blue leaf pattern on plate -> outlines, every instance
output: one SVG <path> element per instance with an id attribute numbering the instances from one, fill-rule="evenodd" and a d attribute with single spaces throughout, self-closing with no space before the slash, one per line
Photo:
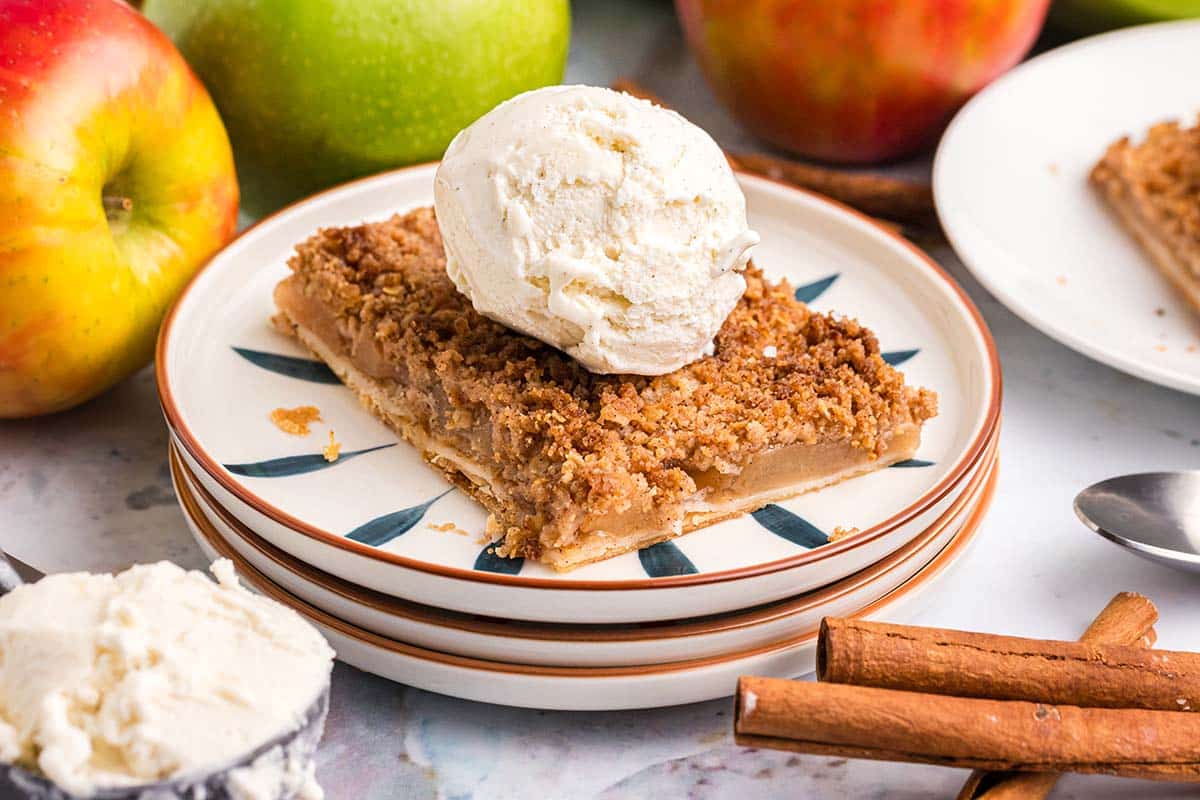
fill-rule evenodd
<path id="1" fill-rule="evenodd" d="M 639 550 L 638 554 L 639 560 L 646 574 L 652 577 L 662 577 L 693 574 L 699 572 L 694 565 L 673 542 L 666 541 Z"/>
<path id="2" fill-rule="evenodd" d="M 394 442 L 364 449 L 342 453 L 336 461 L 330 462 L 320 453 L 291 456 L 255 462 L 222 465 L 225 469 L 234 474 L 248 477 L 263 478 L 277 478 L 307 473 L 333 467 L 360 455 L 395 446 Z"/>
<path id="3" fill-rule="evenodd" d="M 425 503 L 380 516 L 357 527 L 345 536 L 346 538 L 372 546 L 379 547 L 406 533 L 417 524 L 432 505 L 453 490 L 448 489 Z"/>
<path id="4" fill-rule="evenodd" d="M 921 459 L 911 458 L 906 460 L 900 461 L 890 465 L 891 468 L 919 468 L 932 466 L 936 462 Z"/>
<path id="5" fill-rule="evenodd" d="M 840 274 L 835 273 L 820 280 L 803 285 L 795 289 L 795 296 L 797 300 L 806 303 L 811 303 L 827 291 L 838 278 Z"/>
<path id="6" fill-rule="evenodd" d="M 880 355 L 885 362 L 893 366 L 898 366 L 908 361 L 919 353 L 919 349 L 885 352 Z"/>
<path id="7" fill-rule="evenodd" d="M 521 572 L 524 562 L 524 558 L 505 558 L 495 553 L 495 543 L 489 543 L 479 553 L 472 567 L 477 570 L 510 575 L 516 575 Z"/>
<path id="8" fill-rule="evenodd" d="M 248 361 L 262 368 L 285 376 L 322 384 L 340 384 L 341 382 L 329 367 L 323 362 L 234 346 L 232 349 Z"/>
<path id="9" fill-rule="evenodd" d="M 771 532 L 800 546 L 811 549 L 828 543 L 828 537 L 824 532 L 801 517 L 775 504 L 770 504 L 752 513 L 753 518 L 760 524 Z"/>

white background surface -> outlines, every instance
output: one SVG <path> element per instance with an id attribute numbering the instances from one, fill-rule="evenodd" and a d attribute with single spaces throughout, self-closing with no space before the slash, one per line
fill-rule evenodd
<path id="1" fill-rule="evenodd" d="M 988 297 L 947 252 L 935 253 L 978 302 L 999 343 L 1006 382 L 999 491 L 978 543 L 919 621 L 928 624 L 1073 639 L 1116 590 L 1135 590 L 1151 596 L 1162 612 L 1158 639 L 1161 647 L 1200 650 L 1200 579 L 1135 559 L 1084 529 L 1071 513 L 1071 499 L 1080 488 L 1115 473 L 1200 467 L 1200 399 L 1147 384 L 1079 356 L 1032 329 Z M 745 797 L 750 798 L 906 798 L 954 796 L 964 773 L 939 768 L 829 759 L 744 750 L 731 744 L 728 701 L 655 711 L 595 714 L 541 713 L 458 701 L 404 688 L 339 666 L 336 672 L 330 727 L 320 753 L 318 775 L 332 800 L 371 800 L 408 797 L 531 798 Z M 168 486 L 165 430 L 158 414 L 151 372 L 145 371 L 100 399 L 73 412 L 33 422 L 0 424 L 0 542 L 18 556 L 47 570 L 105 570 L 166 557 L 191 567 L 202 566 Z M 669 3 L 656 0 L 578 2 L 569 80 L 605 83 L 620 74 L 636 74 L 732 148 L 750 143 L 715 105 L 678 40 Z M 1069 778 L 1058 789 L 1059 798 L 1186 797 L 1195 789 L 1101 778 Z"/>

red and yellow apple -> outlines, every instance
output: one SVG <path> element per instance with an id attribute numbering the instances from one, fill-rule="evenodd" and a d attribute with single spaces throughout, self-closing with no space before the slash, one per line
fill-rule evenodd
<path id="1" fill-rule="evenodd" d="M 873 162 L 904 156 L 931 142 L 961 103 L 1023 58 L 1040 31 L 1050 0 L 699 0 L 676 0 L 676 7 L 688 41 L 713 89 L 739 120 L 767 142 L 804 156 L 837 162 Z"/>
<path id="2" fill-rule="evenodd" d="M 230 146 L 223 125 L 205 90 L 166 36 L 121 0 L 0 0 L 0 418 L 24 417 L 66 409 L 94 396 L 150 361 L 161 316 L 199 265 L 232 237 L 236 226 L 238 192 Z"/>

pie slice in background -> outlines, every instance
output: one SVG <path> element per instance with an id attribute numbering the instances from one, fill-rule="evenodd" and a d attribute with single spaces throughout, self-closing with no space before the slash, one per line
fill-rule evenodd
<path id="1" fill-rule="evenodd" d="M 1090 180 L 1127 230 L 1138 242 L 1157 268 L 1195 309 L 1200 313 L 1200 126 L 1184 129 L 1175 121 L 1154 125 L 1140 144 L 1132 144 L 1127 136 L 1112 144 L 1090 173 Z"/>

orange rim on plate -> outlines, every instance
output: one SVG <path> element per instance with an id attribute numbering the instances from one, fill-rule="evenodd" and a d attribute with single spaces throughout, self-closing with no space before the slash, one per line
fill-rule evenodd
<path id="1" fill-rule="evenodd" d="M 678 673 L 736 660 L 770 654 L 803 645 L 817 638 L 817 628 L 777 643 L 719 656 L 661 664 L 626 667 L 553 667 L 483 660 L 426 649 L 387 638 L 362 629 L 316 608 L 285 591 L 255 569 L 217 535 L 207 542 L 219 555 L 233 562 L 240 576 L 254 589 L 299 613 L 320 627 L 329 628 L 345 636 L 393 653 L 449 666 L 484 672 L 564 678 L 615 678 Z M 928 565 L 902 585 L 850 616 L 856 618 L 870 616 L 939 575 L 962 555 L 973 540 L 994 496 L 997 472 L 993 469 L 980 501 L 961 531 Z"/>
<path id="2" fill-rule="evenodd" d="M 169 447 L 170 470 L 185 512 L 207 541 L 226 539 L 209 520 L 205 508 L 250 547 L 282 569 L 351 603 L 366 606 L 379 612 L 425 624 L 505 638 L 599 642 L 623 642 L 676 638 L 721 632 L 770 622 L 832 601 L 879 578 L 914 555 L 950 525 L 973 512 L 980 503 L 998 460 L 994 442 L 986 454 L 986 462 L 953 504 L 926 531 L 880 561 L 844 579 L 796 597 L 740 611 L 672 623 L 646 624 L 602 624 L 530 623 L 450 611 L 390 596 L 330 575 L 290 555 L 253 532 L 217 502 L 180 458 L 173 443 Z"/>
<path id="3" fill-rule="evenodd" d="M 212 479 L 246 505 L 279 524 L 315 540 L 359 556 L 426 573 L 463 580 L 526 588 L 565 591 L 620 591 L 670 588 L 708 584 L 764 575 L 830 558 L 874 541 L 916 517 L 945 498 L 980 459 L 997 430 L 1001 407 L 1002 377 L 997 349 L 989 330 L 976 306 L 946 271 L 912 243 L 857 210 L 819 194 L 774 179 L 738 171 L 746 179 L 774 184 L 846 213 L 873 232 L 906 250 L 943 281 L 963 304 L 976 327 L 987 352 L 987 371 L 991 384 L 991 394 L 983 424 L 964 454 L 943 479 L 902 511 L 852 537 L 775 561 L 720 571 L 646 579 L 577 581 L 507 575 L 440 565 L 371 547 L 316 527 L 267 502 L 227 474 L 204 449 L 186 425 L 173 395 L 166 369 L 170 340 L 179 307 L 222 250 L 195 273 L 165 316 L 157 339 L 155 367 L 160 404 L 169 427 L 183 448 Z M 434 161 L 383 172 L 340 184 L 283 207 L 241 232 L 226 248 L 260 226 L 312 200 L 367 182 L 433 166 Z"/>

